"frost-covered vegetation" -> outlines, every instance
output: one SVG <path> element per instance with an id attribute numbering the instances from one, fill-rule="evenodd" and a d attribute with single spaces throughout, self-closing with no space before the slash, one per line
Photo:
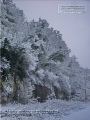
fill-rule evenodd
<path id="1" fill-rule="evenodd" d="M 60 32 L 55 30 L 52 28 L 50 28 L 48 22 L 45 20 L 40 18 L 37 22 L 33 20 L 30 22 L 26 21 L 22 10 L 20 10 L 13 4 L 12 0 L 2 0 L 1 5 L 1 33 L 0 39 L 2 40 L 1 45 L 1 78 L 0 83 L 1 93 L 1 103 L 15 102 L 24 103 L 28 103 L 33 100 L 35 101 L 35 100 L 39 102 L 44 102 L 49 99 L 63 99 L 70 100 L 68 99 L 79 100 L 90 100 L 90 70 L 82 68 L 77 61 L 75 56 L 69 57 L 70 51 L 67 46 L 65 42 L 63 41 L 62 36 Z"/>

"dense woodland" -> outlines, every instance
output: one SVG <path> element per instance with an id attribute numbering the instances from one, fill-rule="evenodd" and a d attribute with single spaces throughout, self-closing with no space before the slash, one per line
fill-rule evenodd
<path id="1" fill-rule="evenodd" d="M 1 69 L 0 71 L 1 75 L 0 84 L 1 100 L 0 102 L 3 104 L 11 102 L 28 103 L 32 100 L 36 100 L 39 102 L 44 102 L 49 99 L 62 99 L 71 100 L 69 99 L 84 101 L 90 101 L 90 69 L 85 69 L 80 66 L 75 56 L 69 57 L 70 51 L 62 37 L 62 34 L 58 31 L 53 28 L 50 28 L 48 22 L 44 19 L 39 18 L 39 20 L 38 21 L 32 20 L 29 22 L 25 19 L 25 16 L 22 10 L 19 10 L 13 2 L 12 0 L 2 0 L 1 5 L 1 15 L 0 19 L 1 23 L 1 36 L 0 34 L 1 44 L 0 48 L 1 52 Z"/>

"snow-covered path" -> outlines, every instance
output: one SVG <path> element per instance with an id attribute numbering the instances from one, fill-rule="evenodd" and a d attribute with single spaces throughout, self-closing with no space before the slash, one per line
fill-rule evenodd
<path id="1" fill-rule="evenodd" d="M 90 120 L 90 106 L 88 106 L 88 107 L 83 110 L 82 110 L 75 112 L 71 112 L 69 115 L 69 116 L 63 118 L 63 120 Z"/>

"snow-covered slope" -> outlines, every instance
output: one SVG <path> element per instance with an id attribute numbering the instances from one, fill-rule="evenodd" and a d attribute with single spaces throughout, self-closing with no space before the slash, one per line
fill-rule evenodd
<path id="1" fill-rule="evenodd" d="M 54 28 L 50 28 L 48 22 L 45 20 L 40 18 L 37 22 L 33 20 L 29 22 L 26 21 L 22 10 L 20 10 L 13 4 L 12 0 L 2 0 L 1 5 L 2 15 L 1 13 L 2 34 L 1 38 L 2 40 L 1 50 L 2 48 L 3 52 L 11 53 L 8 55 L 3 53 L 2 61 L 3 65 L 2 63 L 1 69 L 2 77 L 0 84 L 1 89 L 2 87 L 2 100 L 8 102 L 19 101 L 17 102 L 27 103 L 31 101 L 31 99 L 36 99 L 40 102 L 44 102 L 48 99 L 64 99 L 85 100 L 90 100 L 90 70 L 88 69 L 83 69 L 79 64 L 77 61 L 75 56 L 69 57 L 70 50 L 68 48 L 65 42 L 62 38 L 62 34 L 58 31 L 53 29 Z M 13 57 L 10 56 L 8 60 L 8 56 L 12 53 L 12 50 L 14 54 Z M 24 72 L 26 73 L 26 77 L 22 77 Z M 15 57 L 14 55 L 18 55 L 17 59 L 15 61 Z M 5 44 L 5 39 L 7 43 L 9 44 Z M 23 54 L 22 49 L 24 49 L 24 53 Z M 14 63 L 12 62 L 14 59 Z M 7 68 L 4 67 L 7 66 Z"/>

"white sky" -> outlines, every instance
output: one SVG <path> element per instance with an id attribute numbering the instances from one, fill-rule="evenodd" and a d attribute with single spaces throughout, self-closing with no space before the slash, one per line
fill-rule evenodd
<path id="1" fill-rule="evenodd" d="M 46 19 L 47 21 L 50 25 L 51 28 L 52 26 L 55 30 L 59 30 L 62 35 L 63 40 L 65 41 L 67 45 L 71 50 L 71 55 L 75 55 L 77 57 L 77 61 L 79 62 L 81 66 L 85 68 L 85 67 L 90 68 L 90 1 L 81 1 L 79 0 L 78 2 L 76 1 L 64 1 L 62 2 L 58 0 L 56 2 L 55 0 L 51 1 L 42 1 L 36 0 L 38 1 L 30 0 L 13 0 L 17 7 L 19 7 L 19 9 L 23 10 L 26 18 L 29 22 L 30 21 L 33 19 L 36 21 L 41 17 L 42 19 Z M 61 4 L 82 4 L 86 5 L 86 12 L 84 13 L 58 13 L 58 5 Z"/>

